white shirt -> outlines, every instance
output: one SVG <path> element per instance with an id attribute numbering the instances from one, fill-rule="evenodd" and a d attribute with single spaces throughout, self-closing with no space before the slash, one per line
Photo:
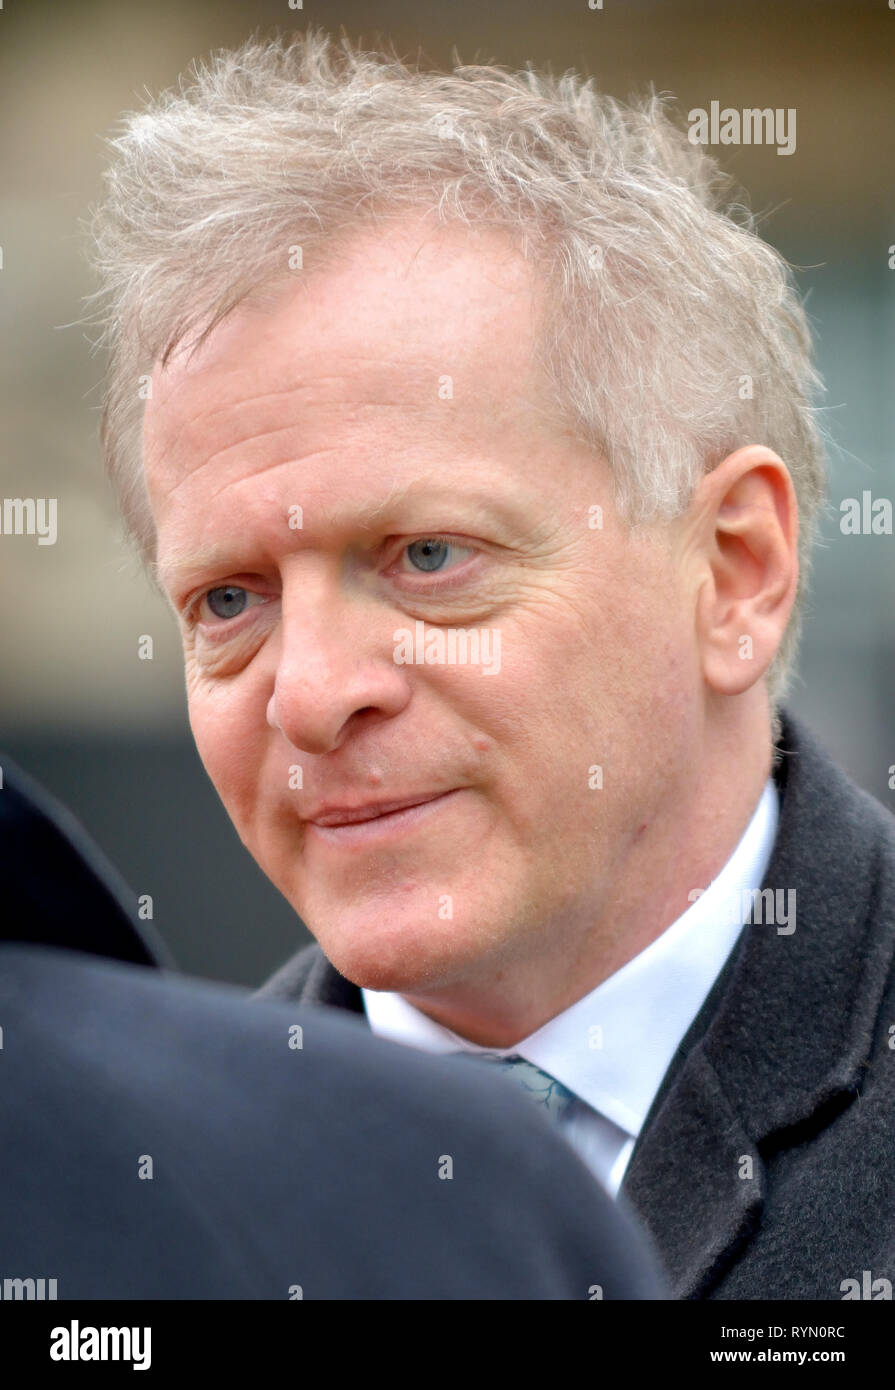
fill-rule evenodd
<path id="1" fill-rule="evenodd" d="M 515 1046 L 504 1049 L 479 1047 L 427 1017 L 399 994 L 363 989 L 361 998 L 373 1033 L 432 1053 L 485 1052 L 502 1056 L 518 1055 L 546 1070 L 577 1097 L 560 1123 L 564 1135 L 612 1196 L 617 1194 L 637 1138 L 675 1052 L 703 1004 L 740 935 L 751 905 L 751 892 L 760 889 L 778 830 L 779 800 L 775 784 L 769 779 L 745 832 L 720 874 L 677 920 L 644 949 L 600 985 Z"/>

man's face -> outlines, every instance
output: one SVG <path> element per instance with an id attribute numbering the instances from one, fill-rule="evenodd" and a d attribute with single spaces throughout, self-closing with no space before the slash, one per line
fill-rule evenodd
<path id="1" fill-rule="evenodd" d="M 220 325 L 190 363 L 184 355 L 156 373 L 145 424 L 145 457 L 163 584 L 181 617 L 191 724 L 200 755 L 245 845 L 305 921 L 336 968 L 358 984 L 424 996 L 561 953 L 571 967 L 598 922 L 604 935 L 625 931 L 612 902 L 640 835 L 668 817 L 694 743 L 698 681 L 691 606 L 664 531 L 626 533 L 612 506 L 608 465 L 545 419 L 542 383 L 530 363 L 540 290 L 529 268 L 497 230 L 432 229 L 409 219 L 386 232 L 359 232 L 337 267 L 288 287 L 274 305 L 239 309 Z M 480 630 L 479 661 L 396 661 L 402 629 L 412 634 L 403 655 L 432 651 L 439 632 Z M 428 798 L 427 805 L 350 825 L 321 824 L 353 808 Z"/>

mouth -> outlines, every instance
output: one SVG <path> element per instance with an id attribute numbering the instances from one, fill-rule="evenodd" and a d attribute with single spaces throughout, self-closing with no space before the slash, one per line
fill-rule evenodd
<path id="1" fill-rule="evenodd" d="M 388 802 L 370 803 L 364 806 L 352 808 L 342 807 L 335 807 L 312 818 L 314 824 L 328 827 L 358 823 L 383 816 L 437 799 L 442 793 L 430 793 Z"/>
<path id="2" fill-rule="evenodd" d="M 307 822 L 307 829 L 314 837 L 333 844 L 362 843 L 374 838 L 378 839 L 411 829 L 426 820 L 457 795 L 462 787 L 450 791 L 358 808 L 335 808 Z"/>

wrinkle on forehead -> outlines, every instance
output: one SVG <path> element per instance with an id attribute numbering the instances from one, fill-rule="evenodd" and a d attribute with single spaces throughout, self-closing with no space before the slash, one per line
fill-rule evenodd
<path id="1" fill-rule="evenodd" d="M 193 439 L 204 448 L 208 442 L 209 425 L 221 424 L 226 434 L 226 421 L 230 415 L 253 414 L 256 410 L 262 421 L 267 414 L 266 404 L 273 410 L 304 394 L 313 393 L 313 406 L 337 405 L 340 411 L 359 410 L 366 406 L 381 409 L 420 410 L 443 409 L 443 402 L 432 403 L 423 390 L 430 391 L 433 372 L 418 364 L 398 364 L 404 371 L 418 374 L 419 382 L 415 387 L 407 381 L 405 393 L 389 400 L 377 380 L 386 376 L 388 367 L 381 359 L 352 359 L 353 363 L 369 361 L 369 369 L 358 376 L 317 374 L 312 380 L 289 383 L 280 389 L 255 392 L 232 399 L 194 412 L 189 407 L 189 395 L 185 393 L 178 398 L 173 387 L 159 402 L 164 413 L 160 418 L 158 411 L 147 412 L 146 457 L 150 461 L 157 452 L 170 458 L 194 452 Z M 214 453 L 224 453 L 250 440 L 296 427 L 296 421 L 260 429 L 252 428 Z M 352 398 L 349 404 L 339 393 L 338 385 L 350 383 Z M 386 383 L 393 393 L 403 382 L 392 374 Z M 358 389 L 369 383 L 365 391 Z"/>
<path id="2" fill-rule="evenodd" d="M 463 327 L 458 341 L 468 343 L 477 330 L 499 319 L 521 294 L 533 306 L 541 286 L 533 268 L 514 246 L 508 234 L 493 228 L 470 228 L 454 223 L 424 230 L 409 217 L 393 223 L 386 236 L 381 228 L 362 228 L 348 241 L 349 248 L 337 263 L 288 275 L 259 289 L 259 295 L 242 300 L 193 351 L 177 351 L 164 369 L 157 363 L 153 373 L 153 399 L 164 396 L 166 379 L 178 390 L 195 374 L 224 368 L 228 357 L 243 358 L 247 338 L 255 338 L 255 347 L 276 346 L 264 340 L 277 337 L 297 314 L 323 330 L 331 345 L 344 353 L 353 342 L 356 355 L 363 329 L 380 331 L 387 325 L 390 304 L 402 301 L 390 317 L 403 342 L 409 324 L 426 328 L 432 348 L 441 354 L 446 344 L 437 345 L 439 330 L 450 325 Z M 441 301 L 436 315 L 426 285 Z M 381 351 L 370 361 L 382 361 Z"/>

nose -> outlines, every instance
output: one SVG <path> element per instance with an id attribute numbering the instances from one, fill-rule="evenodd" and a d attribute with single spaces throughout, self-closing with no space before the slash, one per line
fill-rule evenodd
<path id="1" fill-rule="evenodd" d="M 348 602 L 338 610 L 313 615 L 283 612 L 280 648 L 273 689 L 267 708 L 267 723 L 282 734 L 298 750 L 317 756 L 333 751 L 341 745 L 359 716 L 387 718 L 398 715 L 408 702 L 410 692 L 404 668 L 394 662 L 390 630 L 381 632 L 370 621 L 369 612 L 351 612 Z"/>

